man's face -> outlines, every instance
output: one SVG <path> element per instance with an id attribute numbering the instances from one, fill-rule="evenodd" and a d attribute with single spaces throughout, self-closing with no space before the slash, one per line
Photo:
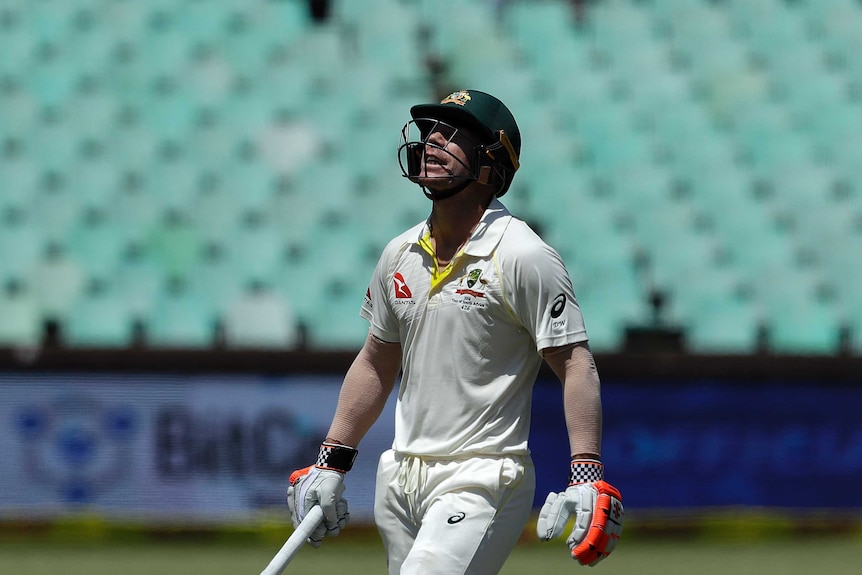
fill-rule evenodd
<path id="1" fill-rule="evenodd" d="M 433 189 L 445 189 L 461 182 L 466 178 L 473 178 L 472 154 L 477 144 L 475 139 L 467 132 L 442 123 L 435 123 L 425 139 L 426 145 L 416 153 L 421 153 L 421 159 L 419 165 L 418 184 Z"/>

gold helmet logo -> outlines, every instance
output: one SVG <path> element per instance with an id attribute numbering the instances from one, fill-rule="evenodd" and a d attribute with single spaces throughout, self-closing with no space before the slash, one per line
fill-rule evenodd
<path id="1" fill-rule="evenodd" d="M 466 105 L 467 102 L 471 100 L 470 93 L 464 90 L 456 91 L 449 95 L 441 101 L 441 104 L 453 103 L 462 106 Z"/>

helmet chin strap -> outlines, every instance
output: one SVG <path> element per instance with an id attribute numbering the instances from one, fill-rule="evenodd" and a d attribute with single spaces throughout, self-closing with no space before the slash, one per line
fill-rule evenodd
<path id="1" fill-rule="evenodd" d="M 442 190 L 430 190 L 425 186 L 420 186 L 425 196 L 431 200 L 443 200 L 452 197 L 465 189 L 477 179 L 473 177 L 466 177 L 464 181 L 450 188 Z"/>

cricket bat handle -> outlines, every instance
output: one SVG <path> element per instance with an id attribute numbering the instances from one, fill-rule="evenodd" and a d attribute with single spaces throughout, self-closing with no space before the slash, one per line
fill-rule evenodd
<path id="1" fill-rule="evenodd" d="M 314 506 L 308 513 L 267 566 L 261 573 L 261 575 L 280 575 L 285 568 L 293 558 L 311 534 L 318 526 L 323 519 L 323 512 L 320 506 Z"/>

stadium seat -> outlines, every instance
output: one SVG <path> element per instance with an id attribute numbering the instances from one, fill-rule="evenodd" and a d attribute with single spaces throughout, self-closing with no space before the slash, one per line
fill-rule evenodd
<path id="1" fill-rule="evenodd" d="M 204 239 L 188 218 L 183 214 L 169 212 L 151 231 L 145 242 L 144 247 L 165 271 L 166 276 L 186 274 L 202 252 Z"/>
<path id="2" fill-rule="evenodd" d="M 62 324 L 63 344 L 83 348 L 126 348 L 132 344 L 134 335 L 134 316 L 130 307 L 130 302 L 124 294 L 116 291 L 109 285 L 102 286 L 98 281 L 90 285 L 81 296 L 70 308 Z"/>
<path id="3" fill-rule="evenodd" d="M 738 222 L 742 227 L 750 223 L 753 235 L 766 227 L 768 213 L 763 205 L 757 203 L 755 194 L 756 180 L 753 174 L 736 166 L 724 166 L 720 162 L 711 170 L 706 171 L 690 165 L 674 166 L 674 174 L 687 199 L 704 213 L 709 221 L 728 226 L 719 231 L 732 235 L 736 233 L 735 227 Z M 727 210 L 728 206 L 735 206 L 736 210 Z"/>
<path id="4" fill-rule="evenodd" d="M 600 352 L 620 349 L 623 343 L 626 327 L 633 325 L 644 325 L 650 322 L 649 310 L 646 304 L 646 292 L 645 287 L 633 266 L 621 259 L 606 262 L 606 265 L 595 265 L 580 267 L 576 264 L 571 271 L 577 300 L 586 318 L 591 347 Z"/>
<path id="5" fill-rule="evenodd" d="M 24 288 L 19 284 L 14 289 L 5 288 L 0 293 L 0 338 L 0 347 L 35 347 L 40 344 L 42 335 L 42 319 L 38 303 L 34 297 Z"/>
<path id="6" fill-rule="evenodd" d="M 654 43 L 654 30 L 649 12 L 636 3 L 620 2 L 597 3 L 586 11 L 587 16 L 579 31 L 594 47 L 598 60 L 609 67 L 610 71 L 624 82 L 628 79 L 636 85 L 641 77 L 647 77 L 651 74 L 660 74 L 668 60 L 664 57 L 666 53 L 658 44 Z"/>
<path id="7" fill-rule="evenodd" d="M 778 353 L 797 355 L 815 354 L 828 355 L 837 353 L 840 348 L 840 315 L 832 306 L 812 301 L 806 301 L 801 304 L 787 309 L 780 313 L 776 313 L 767 318 L 769 343 L 772 350 Z"/>
<path id="8" fill-rule="evenodd" d="M 17 23 L 23 19 L 19 17 L 8 18 L 8 24 L 5 24 L 0 35 L 0 46 L 4 55 L 0 60 L 0 74 L 9 77 L 22 77 L 25 73 L 30 59 L 39 42 L 27 26 Z M 19 14 L 24 11 L 19 8 L 15 13 Z"/>
<path id="9" fill-rule="evenodd" d="M 22 147 L 29 132 L 37 123 L 39 119 L 41 108 L 31 96 L 13 83 L 9 82 L 8 86 L 0 90 L 0 120 L 4 126 L 3 141 L 18 141 Z M 9 154 L 7 150 L 4 155 L 8 157 Z"/>
<path id="10" fill-rule="evenodd" d="M 224 319 L 224 335 L 226 345 L 231 348 L 264 348 L 289 349 L 296 345 L 298 333 L 293 314 L 289 305 L 278 293 L 268 289 L 262 285 L 253 285 L 237 298 L 227 304 Z"/>
<path id="11" fill-rule="evenodd" d="M 197 105 L 190 96 L 178 87 L 171 81 L 164 81 L 165 88 L 159 89 L 162 84 L 157 83 L 155 87 L 151 87 L 135 100 L 140 116 L 140 121 L 148 127 L 156 137 L 163 139 L 177 141 L 181 140 L 191 133 L 199 116 L 199 110 Z"/>
<path id="12" fill-rule="evenodd" d="M 68 53 L 69 61 L 75 62 L 84 77 L 100 77 L 110 69 L 123 42 L 130 37 L 117 27 L 118 22 L 113 9 L 127 2 L 113 2 L 105 4 L 93 3 L 68 2 L 67 4 L 78 4 L 78 11 L 62 37 L 64 41 L 64 50 Z"/>
<path id="13" fill-rule="evenodd" d="M 822 226 L 830 226 L 829 229 L 811 227 L 810 229 L 801 231 L 800 243 L 813 252 L 817 260 L 816 269 L 819 274 L 819 284 L 834 292 L 834 296 L 839 305 L 855 311 L 862 306 L 862 291 L 858 290 L 862 282 L 862 267 L 858 266 L 859 256 L 862 251 L 862 234 L 841 224 L 842 219 L 825 217 Z M 847 221 L 846 216 L 843 221 Z"/>
<path id="14" fill-rule="evenodd" d="M 114 195 L 118 193 L 124 186 L 123 181 L 124 175 L 120 167 L 102 155 L 87 161 L 81 161 L 77 163 L 74 169 L 69 171 L 66 176 L 68 189 L 79 201 L 84 210 L 95 210 L 104 211 L 108 209 Z"/>
<path id="15" fill-rule="evenodd" d="M 717 177 L 723 172 L 732 171 L 736 163 L 733 146 L 721 135 L 710 131 L 701 134 L 698 138 L 697 145 L 691 145 L 691 141 L 679 140 L 665 140 L 664 145 L 669 153 L 669 165 L 678 171 L 690 174 L 697 174 L 700 178 L 711 177 Z"/>
<path id="16" fill-rule="evenodd" d="M 359 316 L 363 300 L 364 291 L 355 289 L 344 293 L 331 293 L 324 299 L 324 304 L 315 316 L 315 321 L 308 326 L 311 344 L 318 349 L 333 351 L 359 349 L 367 337 L 369 326 L 368 322 Z"/>
<path id="17" fill-rule="evenodd" d="M 135 249 L 130 249 L 115 269 L 111 281 L 114 290 L 126 299 L 131 313 L 137 318 L 143 319 L 149 317 L 157 301 L 164 283 L 163 270 L 144 254 Z"/>
<path id="18" fill-rule="evenodd" d="M 862 132 L 862 116 L 857 112 L 857 108 L 848 102 L 837 102 L 832 106 L 820 109 L 815 121 L 809 122 L 804 126 L 804 133 L 812 144 L 817 157 L 832 163 L 843 154 L 847 141 Z"/>
<path id="19" fill-rule="evenodd" d="M 88 277 L 106 280 L 112 275 L 131 243 L 124 230 L 102 216 L 95 216 L 79 222 L 69 235 L 66 245 L 68 255 L 80 264 L 81 268 Z"/>
<path id="20" fill-rule="evenodd" d="M 346 160 L 340 162 L 330 161 L 314 161 L 305 166 L 292 181 L 292 189 L 283 194 L 279 200 L 284 210 L 280 215 L 297 220 L 307 220 L 318 223 L 335 215 L 341 215 L 352 209 L 359 196 L 360 173 L 364 172 L 369 178 L 376 170 L 371 171 L 370 166 L 359 166 L 364 162 L 356 159 Z M 391 149 L 383 148 L 384 152 L 388 151 L 394 158 L 394 144 Z M 375 146 L 374 141 L 367 146 Z M 297 225 L 302 226 L 301 221 L 297 221 Z M 363 155 L 356 152 L 357 157 Z M 285 232 L 291 235 L 289 230 Z"/>
<path id="21" fill-rule="evenodd" d="M 185 291 L 193 293 L 200 301 L 202 306 L 217 315 L 223 314 L 228 303 L 238 297 L 249 278 L 243 277 L 235 267 L 235 262 L 230 256 L 230 248 L 226 241 L 221 243 L 211 242 L 201 248 L 201 253 L 190 263 L 188 268 L 176 276 L 183 279 L 183 287 Z M 242 257 L 242 253 L 236 257 Z"/>
<path id="22" fill-rule="evenodd" d="M 81 73 L 76 63 L 70 61 L 67 53 L 59 49 L 55 44 L 45 43 L 36 47 L 24 82 L 24 86 L 28 92 L 40 106 L 51 107 L 59 107 L 70 99 L 81 80 Z"/>
<path id="23" fill-rule="evenodd" d="M 24 214 L 29 212 L 30 201 L 40 187 L 40 181 L 41 173 L 38 166 L 27 157 L 14 157 L 12 158 L 0 158 L 0 175 L 3 179 L 5 186 L 0 197 L 0 214 L 8 214 L 13 213 Z"/>
<path id="24" fill-rule="evenodd" d="M 84 291 L 88 279 L 80 264 L 66 254 L 61 246 L 54 244 L 46 248 L 48 253 L 30 269 L 24 279 L 30 290 L 36 300 L 43 319 L 48 320 L 62 321 Z"/>
<path id="25" fill-rule="evenodd" d="M 232 198 L 238 212 L 243 213 L 250 210 L 257 211 L 266 211 L 270 201 L 276 193 L 276 179 L 275 175 L 268 165 L 258 158 L 255 151 L 249 151 L 249 158 L 232 161 L 219 168 L 216 177 L 219 190 L 227 194 Z M 253 145 L 249 144 L 249 148 L 253 150 Z"/>
<path id="26" fill-rule="evenodd" d="M 560 38 L 574 33 L 573 27 L 575 22 L 571 7 L 568 2 L 557 0 L 553 0 L 545 2 L 537 3 L 522 1 L 513 2 L 504 9 L 504 23 L 515 44 L 529 56 L 540 57 L 541 48 L 548 39 Z"/>
<path id="27" fill-rule="evenodd" d="M 727 16 L 729 20 L 740 32 L 753 34 L 760 24 L 770 19 L 784 17 L 785 13 L 782 9 L 782 5 L 781 0 L 729 0 L 726 2 L 727 10 Z"/>
<path id="28" fill-rule="evenodd" d="M 129 238 L 140 244 L 146 243 L 153 229 L 158 226 L 163 212 L 159 203 L 147 192 L 127 183 L 128 176 L 124 176 L 124 186 L 114 194 L 104 205 L 105 210 L 111 220 L 124 229 Z"/>
<path id="29" fill-rule="evenodd" d="M 358 51 L 361 60 L 377 63 L 391 77 L 396 81 L 407 85 L 421 83 L 426 72 L 421 64 L 419 21 L 414 11 L 400 2 L 384 2 L 387 6 L 379 10 L 372 10 L 364 6 L 357 15 L 355 32 Z M 476 35 L 477 47 L 481 44 L 482 36 Z"/>
<path id="30" fill-rule="evenodd" d="M 780 231 L 768 227 L 762 228 L 756 232 L 751 228 L 741 226 L 737 228 L 738 236 L 730 233 L 721 236 L 726 243 L 726 256 L 737 270 L 751 277 L 757 277 L 761 274 L 767 274 L 771 271 L 788 269 L 793 267 L 794 257 L 793 249 L 788 236 Z M 753 219 L 750 225 L 757 225 L 757 220 Z M 743 235 L 746 231 L 753 232 L 753 235 Z"/>
<path id="31" fill-rule="evenodd" d="M 37 265 L 46 247 L 46 243 L 40 230 L 29 222 L 25 221 L 5 222 L 0 227 L 0 282 L 5 282 L 12 279 L 20 280 L 24 277 Z"/>
<path id="32" fill-rule="evenodd" d="M 224 243 L 231 266 L 241 282 L 246 282 L 251 280 L 268 281 L 272 279 L 287 251 L 287 244 L 281 230 L 270 220 L 262 215 L 255 214 L 248 217 Z"/>
<path id="33" fill-rule="evenodd" d="M 71 169 L 77 159 L 83 140 L 74 130 L 74 126 L 55 109 L 48 107 L 38 122 L 24 137 L 23 146 L 27 153 L 38 158 L 43 171 L 61 174 Z"/>
<path id="34" fill-rule="evenodd" d="M 686 342 L 688 350 L 695 353 L 716 354 L 749 354 L 758 348 L 761 319 L 754 306 L 750 303 L 731 298 L 721 298 L 697 310 L 686 324 Z"/>
<path id="35" fill-rule="evenodd" d="M 151 312 L 144 322 L 147 345 L 156 348 L 172 348 L 203 349 L 210 348 L 216 343 L 216 330 L 218 318 L 211 306 L 197 293 L 180 282 L 175 282 L 168 287 L 161 294 Z"/>
<path id="36" fill-rule="evenodd" d="M 63 245 L 71 232 L 83 216 L 83 207 L 78 197 L 70 190 L 65 188 L 65 176 L 52 172 L 43 175 L 43 188 L 31 198 L 30 218 L 33 224 L 42 234 L 43 242 L 49 242 Z"/>
<path id="37" fill-rule="evenodd" d="M 643 250 L 650 279 L 657 286 L 664 289 L 672 289 L 684 278 L 689 278 L 696 275 L 709 273 L 718 267 L 722 250 L 721 242 L 713 236 L 698 232 L 694 227 L 695 215 L 685 206 L 667 206 L 654 210 L 644 210 L 639 213 L 635 225 L 637 245 Z M 685 289 L 695 291 L 694 285 Z"/>
<path id="38" fill-rule="evenodd" d="M 194 193 L 187 211 L 192 224 L 204 243 L 211 242 L 223 243 L 228 241 L 235 231 L 239 228 L 244 212 L 240 210 L 241 201 L 237 198 L 242 194 L 242 190 L 220 185 L 209 189 L 204 190 Z"/>
<path id="39" fill-rule="evenodd" d="M 206 2 L 182 2 L 177 5 L 174 20 L 174 25 L 181 35 L 187 38 L 191 46 L 204 45 L 211 45 L 217 42 L 225 32 L 227 28 L 230 6 L 230 2 L 219 2 L 215 4 Z M 286 11 L 292 9 L 299 3 L 293 2 L 281 3 Z M 289 33 L 286 28 L 285 33 Z"/>
<path id="40" fill-rule="evenodd" d="M 839 178 L 832 170 L 823 168 L 816 164 L 800 162 L 796 165 L 772 172 L 764 180 L 770 187 L 770 193 L 777 208 L 800 216 L 804 219 L 810 218 L 814 219 L 828 217 L 830 204 L 835 203 L 832 199 Z"/>
<path id="41" fill-rule="evenodd" d="M 567 34 L 554 37 L 554 49 L 543 49 L 543 44 L 537 42 L 525 45 L 519 44 L 517 46 L 528 66 L 533 70 L 539 80 L 544 82 L 550 89 L 560 89 L 556 81 L 561 81 L 564 85 L 575 84 L 592 84 L 593 82 L 583 82 L 582 78 L 591 76 L 593 64 L 591 46 L 588 42 L 575 35 Z"/>
<path id="42" fill-rule="evenodd" d="M 125 170 L 132 171 L 142 174 L 148 173 L 157 158 L 160 147 L 163 143 L 151 129 L 136 120 L 129 125 L 118 125 L 107 137 L 107 141 L 113 142 L 109 149 L 109 157 Z M 130 115 L 136 116 L 133 110 Z"/>

